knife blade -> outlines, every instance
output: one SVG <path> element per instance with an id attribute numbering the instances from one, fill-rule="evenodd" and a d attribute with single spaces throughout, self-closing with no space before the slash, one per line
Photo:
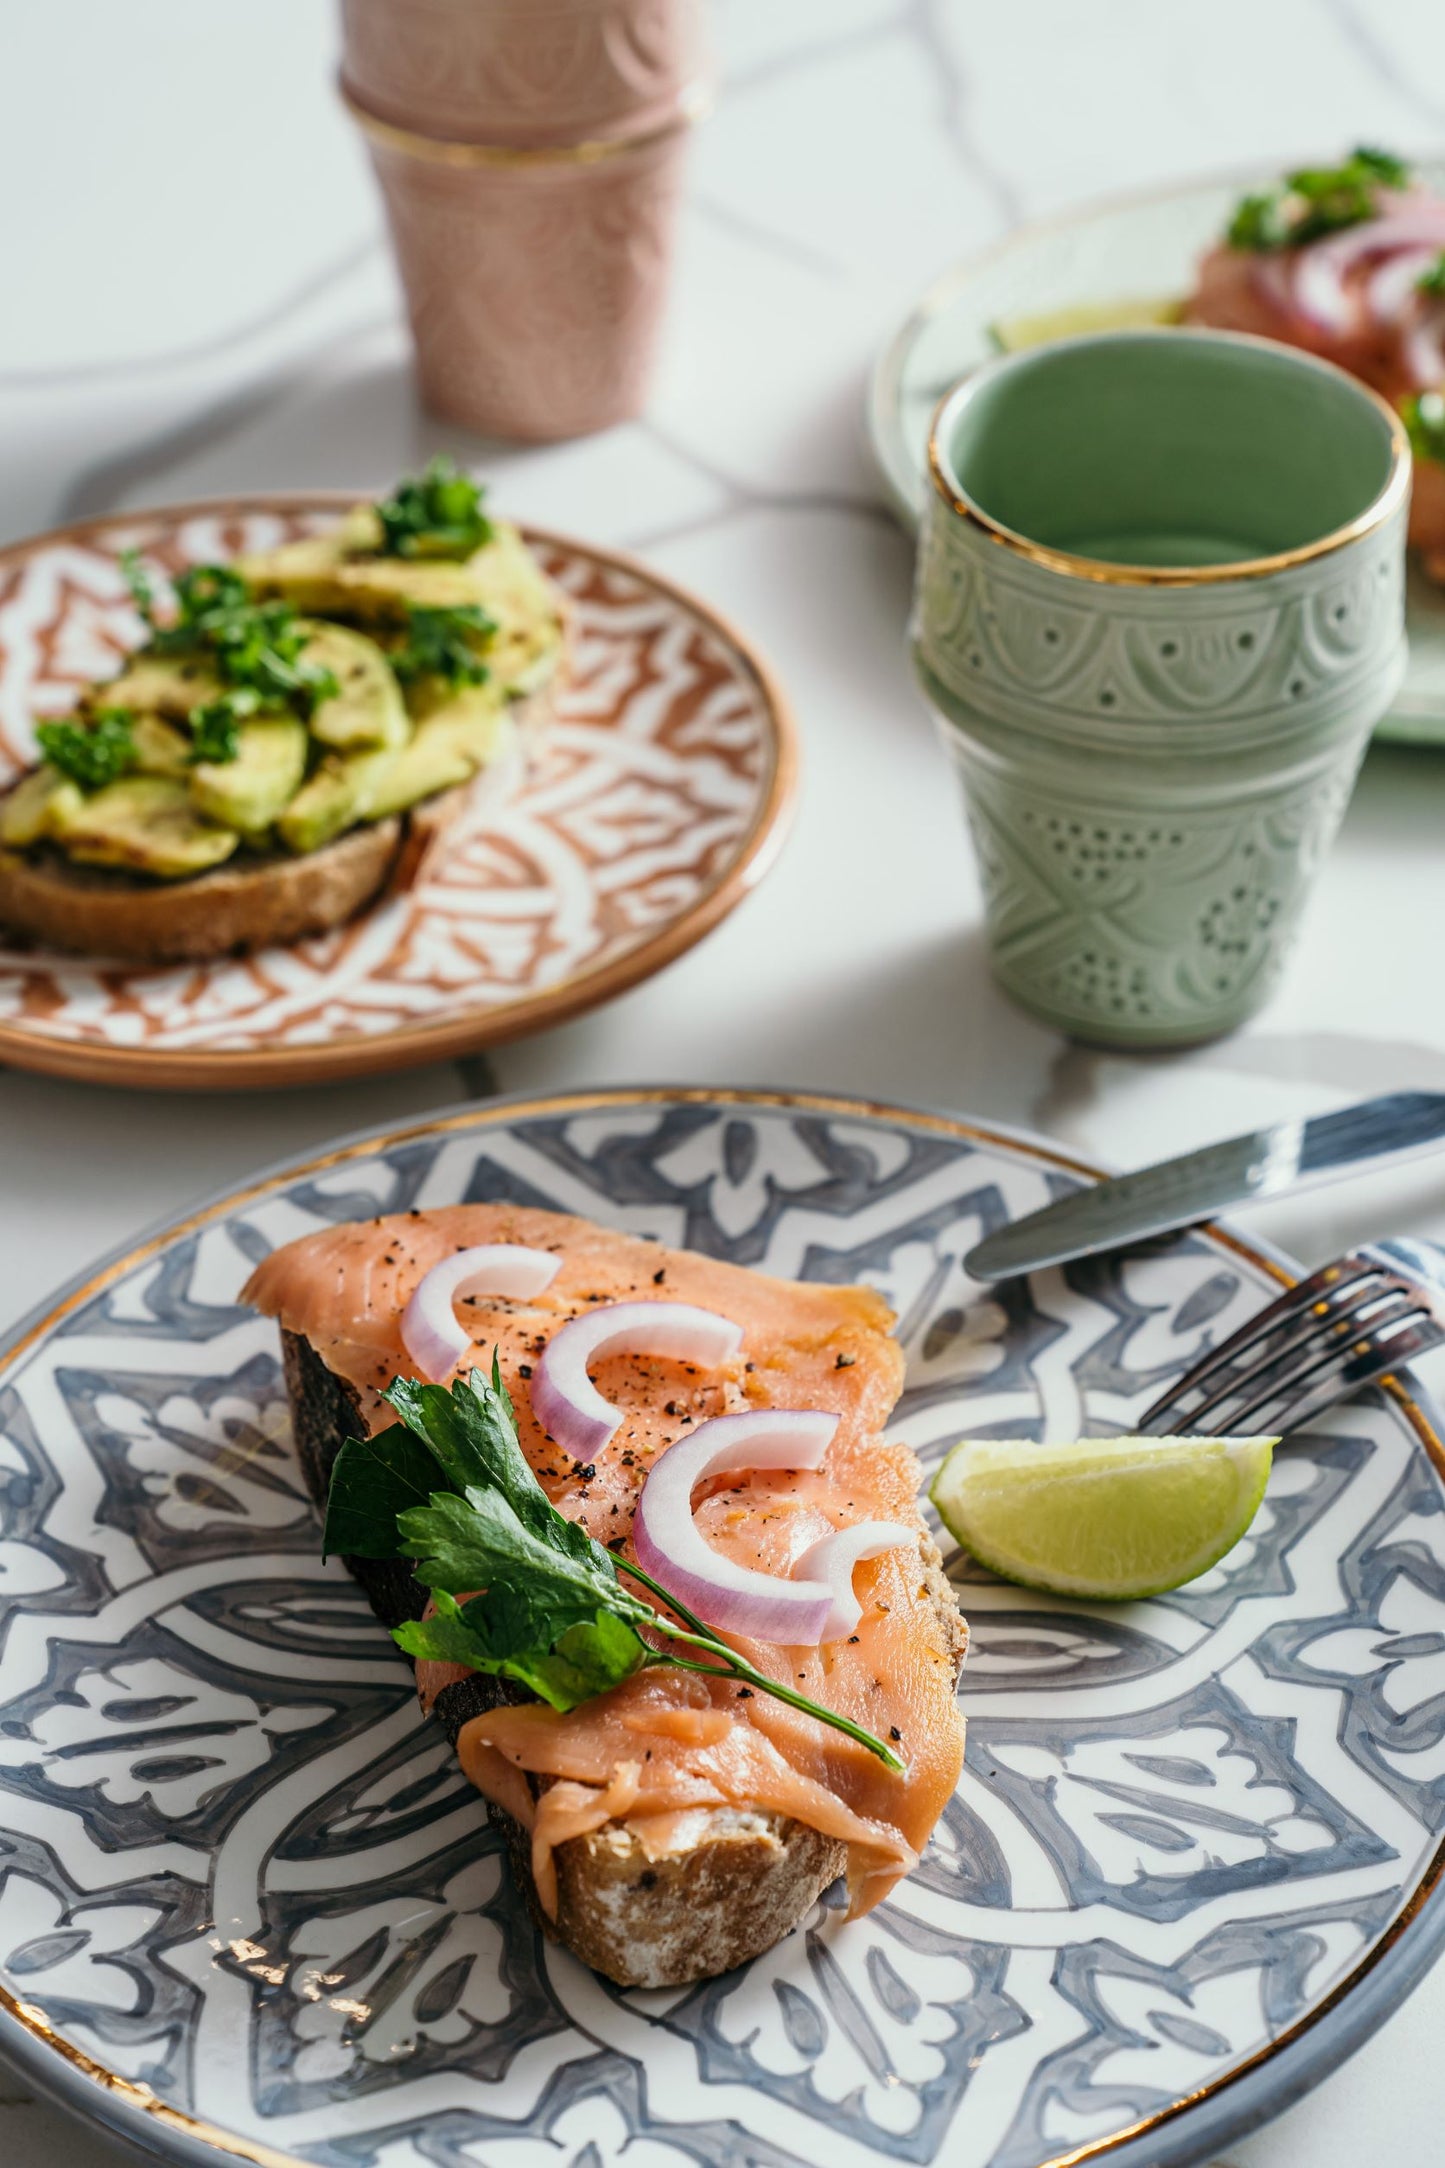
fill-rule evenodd
<path id="1" fill-rule="evenodd" d="M 1387 1095 L 1305 1120 L 1281 1122 L 1082 1189 L 989 1234 L 964 1259 L 964 1270 L 976 1280 L 995 1280 L 1092 1255 L 1193 1224 L 1234 1207 L 1324 1183 L 1441 1148 L 1445 1141 L 1445 1092 L 1404 1092 Z"/>

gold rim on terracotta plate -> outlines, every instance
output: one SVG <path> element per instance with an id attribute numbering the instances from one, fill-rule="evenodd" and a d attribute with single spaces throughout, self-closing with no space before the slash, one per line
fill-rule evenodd
<path id="1" fill-rule="evenodd" d="M 1101 585 L 1178 589 L 1265 578 L 1330 555 L 1374 532 L 1404 507 L 1411 486 L 1412 452 L 1401 416 L 1377 391 L 1326 359 L 1297 348 L 1282 349 L 1301 363 L 1339 379 L 1376 408 L 1388 426 L 1392 449 L 1387 476 L 1370 504 L 1353 519 L 1305 544 L 1256 558 L 1196 566 L 1154 566 L 1106 561 L 1042 544 L 995 518 L 963 490 L 946 457 L 940 437 L 946 409 L 994 375 L 1025 362 L 1041 350 L 1027 347 L 980 364 L 939 399 L 928 434 L 928 466 L 933 489 L 946 505 L 1003 549 L 1055 574 Z M 1121 339 L 1151 341 L 1184 337 L 1265 350 L 1274 358 L 1281 353 L 1280 343 L 1254 334 L 1187 326 L 1125 326 L 1117 330 L 1090 332 L 1049 342 L 1050 348 L 1078 347 Z"/>
<path id="2" fill-rule="evenodd" d="M 0 1064 L 74 1081 L 177 1090 L 268 1088 L 355 1079 L 460 1057 L 566 1022 L 611 1000 L 680 958 L 725 919 L 769 871 L 784 841 L 796 806 L 800 765 L 798 733 L 790 703 L 771 667 L 749 640 L 722 612 L 630 553 L 525 523 L 518 524 L 526 541 L 567 551 L 633 577 L 690 613 L 725 645 L 758 688 L 767 720 L 770 758 L 757 810 L 724 869 L 689 907 L 610 963 L 577 972 L 520 999 L 378 1034 L 345 1033 L 323 1045 L 221 1050 L 158 1050 L 61 1039 L 0 1020 Z M 157 520 L 176 525 L 193 518 L 238 519 L 259 514 L 344 513 L 358 501 L 358 492 L 315 490 L 259 493 L 142 507 L 90 517 L 0 548 L 0 574 L 38 551 L 73 543 L 91 546 L 105 533 Z"/>
<path id="3" fill-rule="evenodd" d="M 25 1328 L 0 1354 L 0 1384 L 16 1362 L 85 1301 L 171 1244 L 264 1195 L 353 1160 L 421 1139 L 534 1118 L 588 1113 L 614 1105 L 751 1105 L 849 1119 L 884 1121 L 985 1144 L 1097 1181 L 1106 1172 L 1090 1162 L 1024 1135 L 926 1110 L 831 1094 L 778 1090 L 658 1086 L 561 1092 L 538 1097 L 521 1096 L 368 1133 L 275 1170 L 210 1202 L 108 1262 Z M 98 2117 L 133 2140 L 145 2135 L 130 2122 L 135 2114 L 257 2168 L 314 2168 L 314 2163 L 194 2116 L 163 2101 L 145 2084 L 129 2080 L 65 2038 L 40 2005 L 21 2000 L 0 1984 L 0 2013 L 18 2025 L 37 2049 L 52 2051 L 73 2072 L 128 2111 L 122 2118 Z M 1445 1878 L 1445 1844 L 1442 1840 L 1405 1905 L 1368 1954 L 1309 2012 L 1230 2072 L 1116 2133 L 1051 2157 L 1039 2168 L 1082 2168 L 1167 2125 L 1243 2080 L 1308 2033 L 1342 2004 L 1397 1942 Z M 1389 1375 L 1378 1382 L 1413 1430 L 1438 1474 L 1445 1481 L 1445 1440 L 1402 1380 Z M 1296 1275 L 1241 1234 L 1205 1222 L 1196 1231 L 1285 1287 L 1295 1284 Z M 61 2088 L 56 2096 L 77 2108 L 73 2095 Z"/>

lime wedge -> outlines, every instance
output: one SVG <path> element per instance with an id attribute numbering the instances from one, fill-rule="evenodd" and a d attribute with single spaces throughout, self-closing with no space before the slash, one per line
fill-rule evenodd
<path id="1" fill-rule="evenodd" d="M 981 1564 L 1005 1579 L 1043 1590 L 1097 1600 L 1118 1600 L 1162 1593 L 1196 1578 L 1226 1554 L 1248 1529 L 1266 1489 L 1275 1438 L 1124 1438 L 1041 1445 L 1023 1441 L 964 1440 L 949 1453 L 929 1492 L 948 1530 Z"/>
<path id="2" fill-rule="evenodd" d="M 1080 304 L 1049 312 L 997 321 L 988 326 L 988 335 L 997 351 L 1005 354 L 1067 337 L 1111 330 L 1177 324 L 1182 320 L 1183 304 L 1179 299 L 1155 297 Z"/>

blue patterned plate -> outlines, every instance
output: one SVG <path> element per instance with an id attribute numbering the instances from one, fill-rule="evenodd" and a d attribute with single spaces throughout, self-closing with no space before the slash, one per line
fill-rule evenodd
<path id="1" fill-rule="evenodd" d="M 1445 1931 L 1445 1523 L 1441 1440 L 1405 1390 L 1367 1396 L 1284 1449 L 1250 1537 L 1184 1594 L 1108 1610 L 1029 1596 L 954 1563 L 975 1637 L 962 1688 L 970 1720 L 967 1772 L 923 1863 L 888 1905 L 851 1927 L 826 1897 L 809 1926 L 746 1969 L 684 1991 L 619 1992 L 534 1934 L 474 1795 L 415 1708 L 407 1673 L 341 1568 L 320 1562 L 315 1522 L 292 1459 L 274 1327 L 236 1307 L 249 1266 L 271 1246 L 339 1218 L 496 1196 L 556 1207 L 787 1275 L 875 1282 L 898 1309 L 909 1377 L 896 1425 L 930 1465 L 960 1433 L 1112 1432 L 1276 1286 L 1278 1266 L 1222 1232 L 982 1294 L 958 1262 L 980 1233 L 1072 1186 L 1085 1171 L 1041 1145 L 957 1121 L 805 1095 L 652 1090 L 484 1105 L 343 1145 L 255 1182 L 111 1261 L 46 1308 L 0 1367 L 0 2044 L 37 2083 L 114 2130 L 175 2160 L 388 2168 L 874 2168 L 897 2160 L 962 2168 L 1133 2167 L 1197 2159 L 1334 2064 L 1416 1977 Z"/>

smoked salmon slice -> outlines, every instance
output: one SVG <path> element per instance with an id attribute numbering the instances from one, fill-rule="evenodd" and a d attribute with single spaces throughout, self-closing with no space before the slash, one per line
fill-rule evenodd
<path id="1" fill-rule="evenodd" d="M 755 1666 L 892 1743 L 909 1765 L 901 1777 L 842 1734 L 764 1694 L 666 1667 L 650 1668 L 562 1715 L 539 1703 L 498 1707 L 466 1724 L 457 1746 L 469 1778 L 531 1832 L 533 1876 L 544 1908 L 555 1901 L 555 1848 L 611 1821 L 665 1851 L 699 1814 L 722 1805 L 781 1814 L 845 1845 L 853 1912 L 867 1911 L 915 1862 L 960 1778 L 964 1733 L 954 1694 L 966 1633 L 917 1509 L 921 1472 L 912 1452 L 882 1434 L 902 1384 L 903 1360 L 886 1303 L 870 1287 L 794 1283 L 559 1214 L 510 1204 L 477 1203 L 329 1227 L 277 1250 L 254 1271 L 242 1298 L 302 1339 L 353 1391 L 373 1434 L 395 1421 L 380 1392 L 413 1369 L 399 1337 L 402 1312 L 425 1273 L 458 1250 L 497 1243 L 549 1250 L 562 1260 L 555 1279 L 531 1302 L 464 1297 L 455 1313 L 473 1345 L 458 1367 L 489 1366 L 495 1347 L 527 1460 L 553 1504 L 627 1558 L 638 1492 L 659 1455 L 707 1418 L 758 1408 L 827 1408 L 841 1420 L 817 1471 L 756 1471 L 724 1477 L 695 1499 L 695 1522 L 716 1550 L 751 1568 L 783 1575 L 819 1536 L 867 1519 L 914 1526 L 921 1540 L 860 1564 L 853 1584 L 864 1608 L 854 1636 L 817 1647 L 790 1647 L 725 1636 Z M 621 1427 L 593 1463 L 577 1469 L 532 1415 L 529 1386 L 539 1354 L 561 1325 L 605 1302 L 680 1301 L 722 1313 L 743 1329 L 739 1354 L 718 1370 L 655 1357 L 614 1354 L 591 1369 L 600 1393 L 625 1411 Z M 460 1670 L 423 1661 L 417 1683 L 426 1707 Z"/>

